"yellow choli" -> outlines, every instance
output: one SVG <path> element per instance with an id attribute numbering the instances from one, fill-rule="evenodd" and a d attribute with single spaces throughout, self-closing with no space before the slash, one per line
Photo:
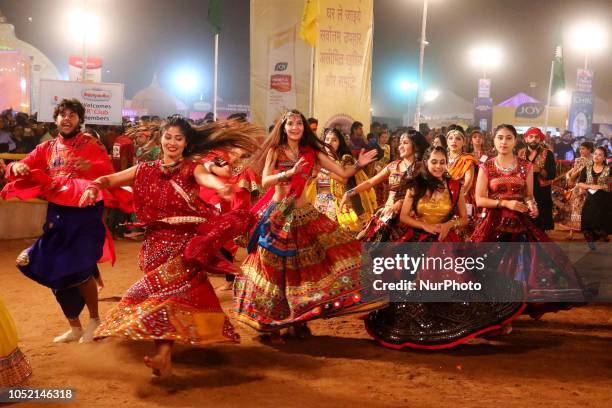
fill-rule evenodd
<path id="1" fill-rule="evenodd" d="M 440 193 L 436 194 L 437 198 L 433 199 L 427 196 L 422 197 L 417 204 L 416 210 L 418 218 L 424 222 L 430 224 L 436 224 L 444 222 L 448 219 L 449 214 L 452 210 L 452 204 L 450 195 L 448 190 L 446 187 L 440 197 Z"/>

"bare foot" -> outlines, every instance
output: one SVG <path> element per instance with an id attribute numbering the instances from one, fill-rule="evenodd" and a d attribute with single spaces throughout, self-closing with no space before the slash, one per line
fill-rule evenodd
<path id="1" fill-rule="evenodd" d="M 158 354 L 152 357 L 146 356 L 144 358 L 144 362 L 146 366 L 152 369 L 153 375 L 162 378 L 166 378 L 172 375 L 171 357 L 164 358 L 162 355 Z"/>

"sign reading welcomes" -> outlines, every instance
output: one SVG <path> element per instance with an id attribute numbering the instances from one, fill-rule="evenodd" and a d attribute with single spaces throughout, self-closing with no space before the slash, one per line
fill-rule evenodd
<path id="1" fill-rule="evenodd" d="M 67 98 L 75 98 L 81 101 L 85 107 L 85 123 L 91 124 L 112 125 L 120 125 L 122 121 L 123 95 L 124 84 L 108 83 L 89 83 L 53 80 L 40 80 L 40 109 L 38 115 L 38 121 L 53 122 L 53 111 L 62 99 Z"/>

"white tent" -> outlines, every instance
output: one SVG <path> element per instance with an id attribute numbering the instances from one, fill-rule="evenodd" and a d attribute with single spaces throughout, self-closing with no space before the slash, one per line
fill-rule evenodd
<path id="1" fill-rule="evenodd" d="M 157 115 L 163 117 L 185 111 L 186 105 L 182 102 L 161 88 L 156 74 L 155 73 L 151 85 L 137 92 L 131 101 L 129 108 L 136 110 L 146 110 L 148 115 Z"/>
<path id="2" fill-rule="evenodd" d="M 448 90 L 442 90 L 434 101 L 423 103 L 421 110 L 422 122 L 427 122 L 430 127 L 440 124 L 451 123 L 455 121 L 472 122 L 474 109 L 473 103 L 459 96 L 453 92 Z"/>

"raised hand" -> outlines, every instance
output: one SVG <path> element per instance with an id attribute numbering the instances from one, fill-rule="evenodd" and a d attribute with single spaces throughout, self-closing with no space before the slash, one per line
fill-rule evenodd
<path id="1" fill-rule="evenodd" d="M 292 175 L 295 174 L 299 173 L 301 172 L 303 167 L 306 163 L 306 161 L 302 156 L 295 164 L 292 169 Z"/>
<path id="2" fill-rule="evenodd" d="M 370 150 L 366 152 L 365 149 L 361 149 L 360 154 L 359 152 L 358 162 L 360 167 L 364 167 L 376 159 L 377 154 L 377 150 Z"/>

